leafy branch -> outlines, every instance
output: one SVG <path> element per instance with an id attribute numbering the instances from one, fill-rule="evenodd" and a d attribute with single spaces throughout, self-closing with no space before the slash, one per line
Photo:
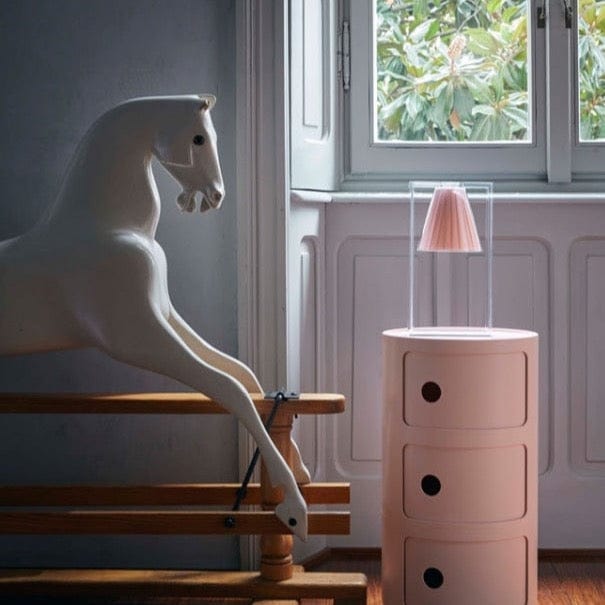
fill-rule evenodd
<path id="1" fill-rule="evenodd" d="M 528 135 L 529 115 L 527 85 L 527 28 L 525 0 L 467 0 L 436 2 L 425 0 L 378 0 L 377 7 L 377 88 L 379 138 L 384 140 L 461 141 L 525 140 Z"/>

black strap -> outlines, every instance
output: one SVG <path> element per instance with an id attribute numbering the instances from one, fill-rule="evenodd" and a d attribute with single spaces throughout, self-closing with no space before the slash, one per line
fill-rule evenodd
<path id="1" fill-rule="evenodd" d="M 250 481 L 256 465 L 260 456 L 260 449 L 257 447 L 250 462 L 241 485 L 238 489 L 236 494 L 236 498 L 231 511 L 239 511 L 242 502 L 245 498 L 247 493 L 247 488 Z M 297 394 L 292 392 L 284 393 L 282 390 L 265 394 L 265 399 L 273 399 L 273 406 L 265 424 L 265 429 L 269 432 L 274 420 L 280 404 L 294 398 L 298 398 Z"/>

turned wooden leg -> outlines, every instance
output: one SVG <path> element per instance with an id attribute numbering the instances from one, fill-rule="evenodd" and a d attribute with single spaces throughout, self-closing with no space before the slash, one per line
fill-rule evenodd
<path id="1" fill-rule="evenodd" d="M 293 536 L 289 534 L 283 535 L 262 535 L 260 540 L 261 556 L 260 571 L 261 577 L 268 580 L 279 581 L 291 578 L 293 574 L 292 558 Z M 291 468 L 291 433 L 293 421 L 292 415 L 278 412 L 274 420 L 273 425 L 269 432 L 275 444 L 287 463 Z M 261 494 L 263 510 L 273 510 L 283 499 L 282 490 L 272 488 L 264 462 L 261 466 Z"/>

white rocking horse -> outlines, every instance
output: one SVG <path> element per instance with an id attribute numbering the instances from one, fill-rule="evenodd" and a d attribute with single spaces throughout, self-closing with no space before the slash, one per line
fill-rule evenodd
<path id="1" fill-rule="evenodd" d="M 295 462 L 293 474 L 268 435 L 247 392 L 264 392 L 255 375 L 246 365 L 209 345 L 182 319 L 172 305 L 168 291 L 166 257 L 155 237 L 160 211 L 160 200 L 150 165 L 154 155 L 183 188 L 176 202 L 189 213 L 195 209 L 197 192 L 201 192 L 201 212 L 221 206 L 224 192 L 217 150 L 217 138 L 209 112 L 216 101 L 212 95 L 136 98 L 119 105 L 99 118 L 84 137 L 76 151 L 58 197 L 32 229 L 20 237 L 0 242 L 0 354 L 18 354 L 70 348 L 96 347 L 120 361 L 166 375 L 214 399 L 243 422 L 259 446 L 273 486 L 284 489 L 284 501 L 275 508 L 278 518 L 295 534 L 305 540 L 307 533 L 307 508 L 296 484 L 310 481 L 297 448 L 293 446 Z"/>

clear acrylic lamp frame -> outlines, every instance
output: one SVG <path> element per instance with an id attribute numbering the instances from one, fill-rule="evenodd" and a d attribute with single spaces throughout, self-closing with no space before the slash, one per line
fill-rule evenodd
<path id="1" fill-rule="evenodd" d="M 490 336 L 493 324 L 492 292 L 493 288 L 493 184 L 488 182 L 410 181 L 409 245 L 409 305 L 408 328 L 414 335 L 465 337 Z"/>

